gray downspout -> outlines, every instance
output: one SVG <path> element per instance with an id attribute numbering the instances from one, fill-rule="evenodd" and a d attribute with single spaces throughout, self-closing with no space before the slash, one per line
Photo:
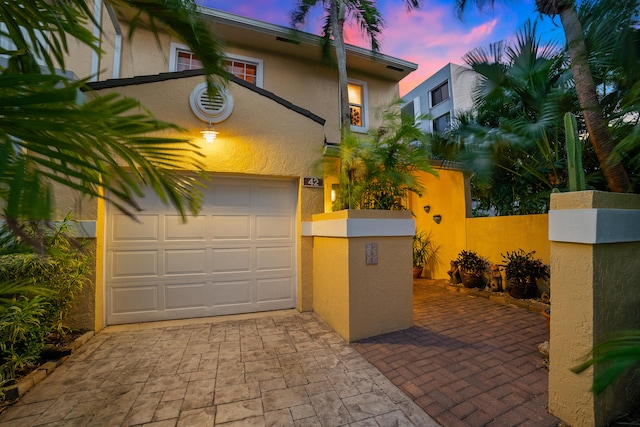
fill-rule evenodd
<path id="1" fill-rule="evenodd" d="M 115 13 L 111 4 L 107 3 L 105 6 L 110 18 L 116 34 L 114 50 L 113 68 L 112 77 L 114 79 L 120 78 L 120 72 L 122 49 L 122 30 Z"/>
<path id="2" fill-rule="evenodd" d="M 100 25 L 101 21 L 102 0 L 94 0 L 94 18 L 97 23 L 94 23 L 93 31 L 93 35 L 98 41 L 100 44 L 101 34 L 101 29 Z M 99 54 L 95 51 L 96 50 L 92 51 L 91 66 L 90 77 L 90 81 L 94 82 L 98 80 L 99 64 Z"/>

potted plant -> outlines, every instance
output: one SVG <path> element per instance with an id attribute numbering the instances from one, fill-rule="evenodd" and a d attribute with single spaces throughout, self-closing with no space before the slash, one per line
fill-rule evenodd
<path id="1" fill-rule="evenodd" d="M 439 246 L 435 244 L 431 238 L 431 234 L 419 230 L 413 238 L 413 277 L 418 278 L 423 276 L 423 271 L 426 270 L 433 271 L 439 261 L 438 258 L 438 254 Z"/>
<path id="2" fill-rule="evenodd" d="M 536 251 L 526 252 L 522 249 L 518 249 L 517 251 L 509 252 L 502 254 L 504 264 L 503 265 L 507 281 L 509 282 L 509 293 L 512 297 L 522 299 L 535 297 L 537 294 L 537 279 L 549 278 L 549 267 L 543 263 L 540 259 L 534 259 L 533 255 Z"/>
<path id="3" fill-rule="evenodd" d="M 478 287 L 482 287 L 484 284 L 485 275 L 490 265 L 488 260 L 478 255 L 476 252 L 472 251 L 463 250 L 458 254 L 458 258 L 454 262 L 460 272 L 462 282 L 464 286 L 469 288 Z"/>

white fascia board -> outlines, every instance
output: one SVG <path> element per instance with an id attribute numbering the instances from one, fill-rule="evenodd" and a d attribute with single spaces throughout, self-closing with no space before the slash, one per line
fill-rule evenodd
<path id="1" fill-rule="evenodd" d="M 571 209 L 567 210 L 550 210 L 549 215 L 549 241 L 591 244 L 598 244 L 632 242 L 640 241 L 640 211 L 624 209 Z"/>
<path id="2" fill-rule="evenodd" d="M 415 219 L 351 219 L 342 219 L 312 222 L 303 222 L 302 228 L 303 236 L 334 237 L 346 238 L 351 237 L 366 237 L 413 236 L 415 233 Z"/>

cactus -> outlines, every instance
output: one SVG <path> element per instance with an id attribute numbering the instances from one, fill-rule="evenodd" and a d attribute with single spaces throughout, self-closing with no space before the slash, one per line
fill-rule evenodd
<path id="1" fill-rule="evenodd" d="M 571 113 L 569 112 L 564 115 L 564 122 L 566 142 L 567 160 L 568 169 L 569 189 L 571 191 L 581 191 L 586 189 L 585 177 L 584 170 L 582 166 L 582 143 L 578 137 L 576 117 Z"/>

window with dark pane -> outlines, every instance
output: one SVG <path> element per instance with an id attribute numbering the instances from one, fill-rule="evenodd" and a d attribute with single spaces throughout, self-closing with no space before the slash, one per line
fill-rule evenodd
<path id="1" fill-rule="evenodd" d="M 442 133 L 446 131 L 448 129 L 450 121 L 450 113 L 447 113 L 443 115 L 438 117 L 433 120 L 433 132 L 436 133 Z"/>
<path id="2" fill-rule="evenodd" d="M 449 97 L 448 82 L 445 82 L 439 86 L 431 91 L 431 96 L 432 106 L 434 106 L 450 98 Z"/>

